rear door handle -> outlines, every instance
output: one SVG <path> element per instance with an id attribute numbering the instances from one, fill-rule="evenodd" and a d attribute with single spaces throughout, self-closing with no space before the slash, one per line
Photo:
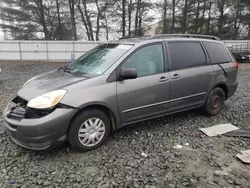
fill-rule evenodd
<path id="1" fill-rule="evenodd" d="M 180 78 L 181 77 L 177 74 L 174 74 L 171 79 L 175 80 Z"/>
<path id="2" fill-rule="evenodd" d="M 160 82 L 164 82 L 168 81 L 168 78 L 164 76 L 160 78 L 159 81 Z"/>

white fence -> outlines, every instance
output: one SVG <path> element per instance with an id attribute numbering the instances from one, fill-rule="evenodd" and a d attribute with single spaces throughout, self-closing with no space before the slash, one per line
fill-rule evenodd
<path id="1" fill-rule="evenodd" d="M 71 41 L 0 41 L 0 60 L 27 60 L 50 61 L 69 61 L 73 58 L 77 58 L 100 43 L 101 42 L 93 42 Z M 242 40 L 230 40 L 225 41 L 226 45 L 230 47 L 234 45 L 249 45 L 250 41 Z"/>
<path id="2" fill-rule="evenodd" d="M 70 41 L 0 41 L 0 60 L 38 60 L 45 61 L 43 60 L 50 61 L 68 61 L 72 59 L 72 57 L 76 58 L 80 56 L 100 43 L 98 42 L 92 42 Z"/>

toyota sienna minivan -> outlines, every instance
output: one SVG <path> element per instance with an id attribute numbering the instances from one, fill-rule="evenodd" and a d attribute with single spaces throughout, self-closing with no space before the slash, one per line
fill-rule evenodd
<path id="1" fill-rule="evenodd" d="M 7 106 L 3 114 L 6 129 L 14 142 L 23 147 L 35 150 L 47 150 L 67 141 L 75 151 L 86 151 L 96 149 L 104 143 L 111 131 L 119 129 L 126 125 L 182 111 L 198 108 L 202 108 L 207 115 L 216 116 L 222 109 L 225 101 L 236 92 L 238 85 L 237 77 L 238 65 L 231 53 L 220 39 L 212 36 L 180 34 L 174 35 L 157 35 L 149 37 L 126 38 L 101 44 L 86 53 L 71 63 L 64 67 L 41 74 L 27 81 L 18 92 L 16 96 Z"/>

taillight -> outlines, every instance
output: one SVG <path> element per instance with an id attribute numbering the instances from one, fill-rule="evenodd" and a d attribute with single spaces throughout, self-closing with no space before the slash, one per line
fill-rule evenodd
<path id="1" fill-rule="evenodd" d="M 234 64 L 234 66 L 237 70 L 239 66 L 238 64 L 239 63 L 235 61 Z"/>

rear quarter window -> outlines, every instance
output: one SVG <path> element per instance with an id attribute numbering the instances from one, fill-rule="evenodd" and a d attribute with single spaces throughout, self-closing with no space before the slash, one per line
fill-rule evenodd
<path id="1" fill-rule="evenodd" d="M 231 62 L 232 60 L 230 56 L 228 51 L 227 50 L 222 44 L 213 42 L 203 42 L 204 45 L 208 53 L 209 57 L 211 61 L 211 64 L 215 64 L 222 63 Z"/>

